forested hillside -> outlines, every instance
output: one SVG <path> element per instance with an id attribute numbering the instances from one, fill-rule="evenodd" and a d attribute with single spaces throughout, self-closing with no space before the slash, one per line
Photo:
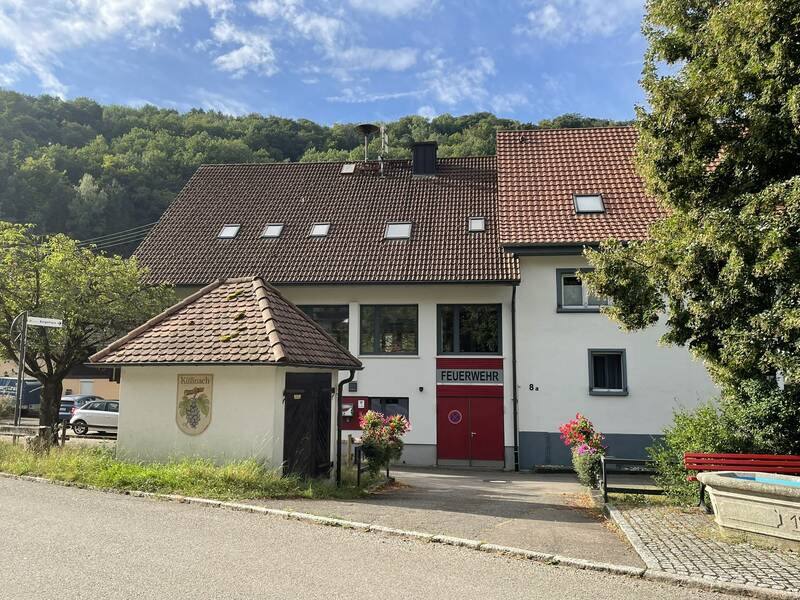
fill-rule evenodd
<path id="1" fill-rule="evenodd" d="M 312 121 L 254 114 L 236 117 L 196 109 L 185 113 L 153 107 L 103 106 L 86 98 L 64 101 L 48 96 L 33 97 L 0 90 L 0 220 L 36 223 L 41 233 L 64 232 L 83 240 L 149 224 L 157 220 L 171 200 L 201 163 L 346 160 L 363 157 L 362 141 L 352 124 L 320 125 Z M 607 120 L 568 115 L 535 124 L 499 118 L 487 112 L 457 117 L 445 114 L 431 120 L 411 115 L 386 124 L 391 146 L 387 157 L 406 157 L 412 141 L 436 139 L 441 156 L 494 154 L 494 131 L 499 128 L 548 127 L 569 127 L 611 124 Z M 102 245 L 113 251 L 128 251 L 135 245 L 137 231 L 126 238 L 104 239 Z M 379 140 L 372 141 L 373 156 L 377 156 Z"/>

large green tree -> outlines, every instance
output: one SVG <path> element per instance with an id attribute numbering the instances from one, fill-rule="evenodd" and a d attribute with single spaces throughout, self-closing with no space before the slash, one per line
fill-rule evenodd
<path id="1" fill-rule="evenodd" d="M 96 253 L 62 234 L 46 237 L 34 236 L 31 226 L 18 225 L 0 221 L 0 357 L 18 361 L 18 347 L 13 341 L 19 331 L 11 332 L 12 320 L 25 310 L 32 316 L 51 317 L 63 320 L 63 328 L 45 328 L 32 326 L 28 328 L 28 347 L 25 359 L 25 373 L 42 383 L 40 424 L 50 426 L 57 422 L 63 380 L 72 368 L 85 362 L 93 352 L 137 326 L 167 306 L 173 298 L 172 290 L 164 286 L 152 286 L 145 283 L 146 273 L 134 260 Z"/>
<path id="2" fill-rule="evenodd" d="M 643 30 L 649 42 L 643 79 L 649 107 L 637 109 L 639 168 L 651 193 L 663 203 L 667 216 L 653 227 L 648 241 L 626 244 L 610 240 L 587 256 L 597 270 L 586 277 L 596 292 L 614 298 L 608 314 L 630 330 L 648 327 L 663 317 L 666 321 L 665 342 L 687 346 L 705 362 L 723 391 L 723 401 L 741 436 L 759 450 L 800 453 L 800 2 L 780 0 L 649 0 Z"/>

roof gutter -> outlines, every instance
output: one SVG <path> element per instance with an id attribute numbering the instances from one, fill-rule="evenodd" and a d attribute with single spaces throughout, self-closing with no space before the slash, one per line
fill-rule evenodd
<path id="1" fill-rule="evenodd" d="M 340 382 L 337 387 L 336 402 L 336 412 L 335 416 L 336 424 L 336 486 L 341 487 L 341 473 L 342 451 L 342 430 L 341 425 L 342 403 L 342 398 L 344 385 L 352 381 L 355 377 L 355 370 L 350 368 L 348 377 Z"/>

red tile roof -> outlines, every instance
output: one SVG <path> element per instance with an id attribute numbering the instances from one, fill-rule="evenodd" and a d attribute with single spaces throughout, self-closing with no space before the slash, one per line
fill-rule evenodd
<path id="1" fill-rule="evenodd" d="M 361 369 L 361 363 L 319 326 L 286 299 L 275 289 L 258 278 L 247 277 L 214 282 L 170 308 L 91 357 L 90 362 L 112 366 L 133 365 L 206 364 L 247 364 L 345 369 Z"/>
<path id="2" fill-rule="evenodd" d="M 495 157 L 439 158 L 436 177 L 412 177 L 409 160 L 386 161 L 384 177 L 377 170 L 365 171 L 361 162 L 354 174 L 341 174 L 342 163 L 299 163 L 211 165 L 200 167 L 135 253 L 139 261 L 151 270 L 152 280 L 180 285 L 198 285 L 220 278 L 257 274 L 275 285 L 296 284 L 483 282 L 511 282 L 519 279 L 517 262 L 500 248 Z M 385 225 L 396 220 L 413 222 L 411 240 L 384 240 Z M 281 237 L 273 239 L 259 237 L 267 223 L 285 223 Z M 468 233 L 468 218 L 472 216 L 486 217 L 486 232 Z M 308 237 L 312 223 L 330 222 L 330 233 L 325 237 Z M 225 223 L 242 225 L 234 239 L 216 238 Z"/>
<path id="3" fill-rule="evenodd" d="M 505 246 L 532 246 L 593 243 L 612 237 L 624 240 L 637 240 L 645 238 L 650 224 L 665 214 L 656 200 L 647 196 L 643 181 L 635 172 L 634 157 L 637 134 L 633 127 L 606 127 L 602 128 L 536 130 L 530 131 L 500 131 L 497 135 L 498 187 L 501 243 Z M 573 194 L 602 194 L 605 212 L 601 214 L 575 214 Z"/>

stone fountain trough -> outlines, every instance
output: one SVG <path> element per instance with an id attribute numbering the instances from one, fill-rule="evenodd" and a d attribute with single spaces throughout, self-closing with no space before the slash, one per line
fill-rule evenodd
<path id="1" fill-rule="evenodd" d="M 736 530 L 754 534 L 762 541 L 773 545 L 800 550 L 800 477 L 776 474 L 727 471 L 701 473 L 696 477 L 707 487 L 714 509 L 716 522 L 724 530 Z"/>

